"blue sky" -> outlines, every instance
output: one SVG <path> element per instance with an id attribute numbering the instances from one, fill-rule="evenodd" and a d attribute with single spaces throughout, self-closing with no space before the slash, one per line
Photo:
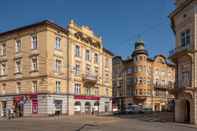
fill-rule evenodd
<path id="1" fill-rule="evenodd" d="M 107 48 L 117 55 L 125 57 L 130 55 L 133 49 L 134 43 L 138 38 L 143 38 L 145 42 L 146 47 L 149 51 L 151 57 L 159 53 L 160 54 L 168 55 L 169 50 L 174 49 L 174 35 L 170 27 L 170 22 L 168 16 L 170 12 L 174 9 L 174 5 L 172 0 L 3 0 L 0 4 L 0 14 L 1 18 L 0 23 L 0 32 L 1 32 L 17 27 L 29 24 L 46 19 L 52 20 L 56 23 L 62 26 L 66 27 L 66 26 L 70 19 L 74 19 L 80 24 L 88 25 L 98 34 L 102 36 L 104 45 Z"/>

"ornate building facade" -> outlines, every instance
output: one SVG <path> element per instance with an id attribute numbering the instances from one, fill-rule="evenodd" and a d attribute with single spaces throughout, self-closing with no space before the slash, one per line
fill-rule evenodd
<path id="1" fill-rule="evenodd" d="M 176 44 L 175 49 L 173 49 L 170 53 L 170 57 L 172 61 L 176 64 L 176 79 L 175 90 L 172 90 L 172 93 L 174 93 L 176 97 L 175 108 L 175 121 L 180 122 L 197 123 L 197 93 L 196 89 L 197 85 L 197 78 L 196 80 L 197 72 L 197 55 L 196 51 L 197 47 L 196 37 L 197 25 L 197 1 L 195 0 L 175 0 L 176 8 L 170 15 L 170 17 L 172 25 L 172 30 L 174 31 L 176 38 Z"/>
<path id="2" fill-rule="evenodd" d="M 165 110 L 168 104 L 174 97 L 168 93 L 168 88 L 172 88 L 175 80 L 175 70 L 173 65 L 168 63 L 164 55 L 156 55 L 153 59 L 149 58 L 148 51 L 144 47 L 144 41 L 137 41 L 135 44 L 135 48 L 130 58 L 124 60 L 119 56 L 113 57 L 113 76 L 112 74 L 113 82 L 113 105 L 117 106 L 121 110 L 126 110 L 129 106 L 134 105 L 140 105 L 144 108 L 150 109 L 154 111 L 158 111 Z"/>
<path id="3" fill-rule="evenodd" d="M 106 112 L 111 111 L 112 79 L 111 72 L 112 74 L 112 53 L 103 47 L 102 41 L 101 37 L 96 36 L 92 30 L 87 26 L 78 26 L 72 19 L 66 29 L 50 21 L 46 20 L 41 22 L 40 22 L 8 31 L 0 33 L 0 112 L 1 116 L 6 116 L 6 109 L 11 108 L 15 110 L 16 114 L 20 116 L 41 115 L 68 114 L 71 115 L 75 113 L 90 113 L 91 111 L 100 112 Z"/>

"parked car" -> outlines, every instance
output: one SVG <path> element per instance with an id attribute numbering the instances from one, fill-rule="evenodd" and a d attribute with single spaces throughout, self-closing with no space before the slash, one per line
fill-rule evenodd
<path id="1" fill-rule="evenodd" d="M 143 113 L 152 113 L 152 109 L 150 108 L 143 108 Z"/>
<path id="2" fill-rule="evenodd" d="M 136 105 L 132 105 L 130 106 L 124 111 L 128 114 L 132 114 L 143 113 L 143 110 L 140 106 Z"/>

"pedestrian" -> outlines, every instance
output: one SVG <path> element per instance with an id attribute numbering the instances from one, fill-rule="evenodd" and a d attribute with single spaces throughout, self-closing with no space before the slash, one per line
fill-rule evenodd
<path id="1" fill-rule="evenodd" d="M 13 120 L 14 116 L 14 110 L 12 106 L 10 109 L 10 116 Z"/>
<path id="2" fill-rule="evenodd" d="M 92 115 L 94 115 L 94 108 L 92 108 Z"/>
<path id="3" fill-rule="evenodd" d="M 9 121 L 11 119 L 11 115 L 10 108 L 7 108 L 7 117 Z"/>

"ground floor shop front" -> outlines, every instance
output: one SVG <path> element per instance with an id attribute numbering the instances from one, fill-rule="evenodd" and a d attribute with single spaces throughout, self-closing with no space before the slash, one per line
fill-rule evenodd
<path id="1" fill-rule="evenodd" d="M 89 114 L 94 113 L 111 112 L 111 98 L 106 97 L 86 96 L 63 95 L 48 94 L 23 94 L 25 95 L 5 96 L 0 97 L 0 116 L 5 117 L 8 115 L 8 111 L 11 109 L 13 110 L 16 117 L 28 116 L 45 115 L 54 115 L 67 114 L 71 115 L 76 114 Z"/>
<path id="2" fill-rule="evenodd" d="M 103 97 L 89 96 L 74 96 L 74 102 L 75 100 L 74 107 L 74 113 L 77 114 L 91 114 L 100 113 L 111 112 L 112 110 L 112 102 L 111 98 L 107 97 Z"/>

